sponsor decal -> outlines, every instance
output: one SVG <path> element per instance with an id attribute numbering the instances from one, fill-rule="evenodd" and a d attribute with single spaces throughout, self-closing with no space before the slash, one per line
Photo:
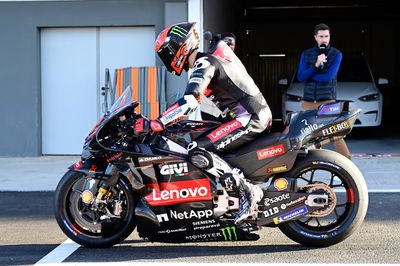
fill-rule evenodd
<path id="1" fill-rule="evenodd" d="M 87 204 L 89 204 L 93 199 L 94 198 L 92 192 L 90 190 L 86 190 L 82 193 L 81 197 L 82 201 L 83 202 Z"/>
<path id="2" fill-rule="evenodd" d="M 278 207 L 274 207 L 270 209 L 267 209 L 267 210 L 263 212 L 264 216 L 264 217 L 268 217 L 276 214 L 279 213 L 279 209 Z"/>
<path id="3" fill-rule="evenodd" d="M 283 215 L 277 217 L 273 219 L 275 224 L 278 224 L 283 222 L 288 221 L 297 217 L 305 214 L 308 213 L 308 210 L 306 206 L 304 206 L 290 212 Z"/>
<path id="4" fill-rule="evenodd" d="M 350 126 L 347 120 L 345 120 L 345 121 L 322 130 L 323 137 L 324 136 L 331 135 L 336 133 L 339 132 L 343 131 L 350 128 Z"/>
<path id="5" fill-rule="evenodd" d="M 209 241 L 218 240 L 219 237 L 223 237 L 222 236 L 220 232 L 216 232 L 212 233 L 201 234 L 186 236 L 186 240 L 199 241 Z"/>
<path id="6" fill-rule="evenodd" d="M 230 226 L 232 227 L 228 227 L 220 228 L 220 230 L 223 236 L 225 241 L 233 241 L 238 239 L 236 231 L 236 227 L 234 226 Z"/>
<path id="7" fill-rule="evenodd" d="M 160 231 L 157 232 L 160 234 L 167 234 L 179 232 L 184 232 L 188 229 L 184 228 L 180 228 L 176 229 L 171 229 Z"/>
<path id="8" fill-rule="evenodd" d="M 121 153 L 119 153 L 108 159 L 105 161 L 109 162 L 113 161 L 117 159 L 123 155 L 122 151 Z"/>
<path id="9" fill-rule="evenodd" d="M 323 234 L 319 235 L 309 233 L 302 230 L 300 230 L 300 233 L 305 236 L 318 239 L 324 239 L 328 238 L 328 235 L 327 234 Z"/>
<path id="10" fill-rule="evenodd" d="M 290 198 L 290 194 L 289 193 L 285 193 L 285 194 L 280 195 L 273 198 L 265 198 L 264 205 L 266 206 L 270 206 L 272 204 L 285 200 Z"/>
<path id="11" fill-rule="evenodd" d="M 82 161 L 75 163 L 74 166 L 74 170 L 75 170 L 79 169 L 83 167 Z"/>
<path id="12" fill-rule="evenodd" d="M 173 34 L 178 36 L 182 38 L 185 38 L 187 36 L 188 32 L 187 30 L 179 26 L 175 26 L 170 30 L 170 34 Z"/>
<path id="13" fill-rule="evenodd" d="M 261 160 L 272 157 L 280 155 L 285 153 L 285 149 L 283 144 L 282 144 L 272 147 L 268 148 L 257 151 L 257 156 L 259 160 Z"/>
<path id="14" fill-rule="evenodd" d="M 188 83 L 190 84 L 191 83 L 195 83 L 200 84 L 204 81 L 203 80 L 202 78 L 197 78 L 193 77 L 192 79 L 191 77 Z"/>
<path id="15" fill-rule="evenodd" d="M 213 228 L 220 227 L 220 224 L 218 223 L 214 220 L 207 220 L 203 221 L 199 221 L 193 222 L 194 228 L 192 229 L 197 230 L 201 230 Z"/>
<path id="16" fill-rule="evenodd" d="M 156 156 L 158 157 L 141 157 L 137 160 L 140 162 L 146 162 L 156 160 L 162 159 L 162 157 L 160 156 Z"/>
<path id="17" fill-rule="evenodd" d="M 153 187 L 153 191 L 148 195 L 145 198 L 151 206 L 155 206 L 187 202 L 196 201 L 200 201 L 211 200 L 210 183 L 208 178 L 194 180 L 173 182 L 160 183 L 160 189 L 156 186 Z"/>
<path id="18" fill-rule="evenodd" d="M 171 210 L 170 209 L 170 213 L 169 217 L 167 213 L 159 214 L 158 213 L 157 218 L 160 223 L 163 222 L 168 222 L 170 219 L 181 220 L 198 219 L 209 218 L 213 216 L 213 211 L 209 209 L 207 210 L 200 210 L 196 211 L 194 210 L 179 212 Z M 213 220 L 207 220 L 210 221 L 215 221 Z"/>
<path id="19" fill-rule="evenodd" d="M 96 172 L 98 168 L 98 166 L 96 165 L 91 165 L 91 169 L 90 167 L 89 172 Z"/>
<path id="20" fill-rule="evenodd" d="M 175 109 L 162 116 L 160 119 L 161 121 L 164 125 L 171 121 L 178 119 L 181 115 L 182 111 L 182 109 L 183 108 L 179 107 Z"/>
<path id="21" fill-rule="evenodd" d="M 219 144 L 217 145 L 217 149 L 222 149 L 226 146 L 239 138 L 244 135 L 250 132 L 250 129 L 246 129 L 246 130 L 238 132 L 238 133 L 231 137 L 223 141 Z"/>
<path id="22" fill-rule="evenodd" d="M 224 62 L 232 61 L 233 52 L 231 48 L 227 46 L 222 46 L 218 48 L 212 55 L 218 59 Z"/>
<path id="23" fill-rule="evenodd" d="M 312 162 L 312 164 L 317 165 L 325 165 L 333 167 L 339 170 L 341 169 L 340 167 L 332 163 L 328 162 L 319 161 L 316 161 Z"/>
<path id="24" fill-rule="evenodd" d="M 216 221 L 214 220 L 203 220 L 199 221 L 194 221 L 193 224 L 195 226 L 204 225 L 216 223 Z"/>
<path id="25" fill-rule="evenodd" d="M 162 214 L 160 214 L 156 215 L 159 223 L 164 222 L 168 222 L 169 220 L 168 214 L 164 213 Z"/>
<path id="26" fill-rule="evenodd" d="M 306 200 L 306 196 L 302 196 L 304 197 L 301 197 L 295 200 L 288 202 L 290 203 L 284 203 L 280 205 L 282 206 L 280 206 L 282 210 L 286 209 L 287 208 L 292 207 L 305 201 Z"/>
<path id="27" fill-rule="evenodd" d="M 321 124 L 320 125 L 314 124 L 308 124 L 308 121 L 305 119 L 301 120 L 301 122 L 303 122 L 306 127 L 300 129 L 301 134 L 303 135 L 307 135 L 311 133 L 319 128 L 323 127 L 325 125 Z"/>
<path id="28" fill-rule="evenodd" d="M 185 211 L 180 213 L 176 211 L 171 210 L 170 213 L 171 218 L 180 220 L 191 219 L 199 219 L 212 217 L 213 213 L 213 211 L 211 210 L 202 210 L 196 211 L 192 210 L 189 212 Z"/>
<path id="29" fill-rule="evenodd" d="M 267 168 L 267 173 L 273 173 L 283 171 L 288 170 L 288 166 L 286 165 L 282 165 L 282 166 L 270 168 Z"/>
<path id="30" fill-rule="evenodd" d="M 164 116 L 170 112 L 178 108 L 179 106 L 179 104 L 177 103 L 171 106 L 164 112 L 163 112 L 161 116 Z"/>
<path id="31" fill-rule="evenodd" d="M 277 178 L 279 179 L 275 180 L 274 185 L 275 188 L 280 191 L 283 190 L 287 189 L 288 183 L 288 181 L 284 178 Z"/>
<path id="32" fill-rule="evenodd" d="M 223 125 L 206 136 L 213 142 L 217 141 L 218 140 L 235 130 L 242 127 L 242 125 L 239 121 L 235 120 Z"/>
<path id="33" fill-rule="evenodd" d="M 181 163 L 177 164 L 173 164 L 165 165 L 161 167 L 160 172 L 163 175 L 168 175 L 179 176 L 183 176 L 188 175 L 188 168 L 187 163 Z"/>
<path id="34" fill-rule="evenodd" d="M 325 106 L 320 110 L 318 114 L 326 115 L 339 114 L 340 112 L 340 103 L 336 103 L 331 105 Z"/>

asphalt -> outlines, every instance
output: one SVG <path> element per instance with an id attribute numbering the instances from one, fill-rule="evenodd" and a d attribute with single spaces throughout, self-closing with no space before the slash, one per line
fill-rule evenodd
<path id="1" fill-rule="evenodd" d="M 41 156 L 39 157 L 0 158 L 0 191 L 54 191 L 59 181 L 71 165 L 81 160 L 79 156 Z M 400 192 L 400 156 L 396 155 L 380 155 L 354 154 L 352 158 L 353 162 L 357 165 L 363 174 L 370 192 Z"/>

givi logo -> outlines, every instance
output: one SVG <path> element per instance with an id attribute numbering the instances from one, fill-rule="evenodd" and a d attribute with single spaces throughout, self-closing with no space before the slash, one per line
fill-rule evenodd
<path id="1" fill-rule="evenodd" d="M 257 151 L 257 156 L 259 160 L 261 160 L 279 155 L 285 153 L 285 150 L 283 144 L 282 144 L 269 148 Z"/>
<path id="2" fill-rule="evenodd" d="M 195 201 L 211 200 L 210 183 L 208 177 L 203 179 L 193 180 L 187 181 L 183 181 L 164 183 L 160 183 L 160 188 L 157 186 L 153 186 L 153 190 L 151 194 L 150 194 L 145 197 L 149 204 L 153 206 L 165 205 L 172 204 Z"/>
<path id="3" fill-rule="evenodd" d="M 163 165 L 165 166 L 161 167 L 160 172 L 163 175 L 172 175 L 179 176 L 188 175 L 188 168 L 187 163 L 180 163 L 178 164 Z"/>

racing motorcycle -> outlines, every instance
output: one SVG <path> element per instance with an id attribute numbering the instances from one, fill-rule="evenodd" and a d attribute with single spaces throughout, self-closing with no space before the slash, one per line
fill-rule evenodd
<path id="1" fill-rule="evenodd" d="M 136 229 L 140 237 L 155 242 L 252 241 L 260 238 L 255 232 L 263 227 L 277 227 L 289 238 L 304 245 L 322 247 L 339 243 L 351 235 L 361 224 L 366 214 L 368 202 L 368 195 L 365 181 L 359 169 L 348 159 L 337 153 L 320 147 L 348 134 L 361 110 L 349 110 L 349 102 L 336 102 L 323 104 L 316 110 L 292 113 L 286 118 L 284 131 L 272 133 L 266 132 L 247 145 L 231 152 L 218 154 L 233 166 L 242 169 L 246 177 L 263 189 L 264 195 L 258 206 L 258 212 L 239 225 L 233 224 L 239 205 L 239 195 L 228 194 L 215 177 L 191 164 L 188 158 L 187 146 L 192 141 L 207 134 L 216 129 L 225 130 L 219 122 L 184 120 L 176 123 L 160 132 L 137 133 L 133 127 L 136 120 L 145 116 L 134 112 L 139 103 L 133 102 L 129 86 L 96 125 L 85 140 L 81 161 L 73 164 L 59 182 L 55 197 L 55 217 L 62 231 L 72 240 L 86 247 L 109 247 L 124 240 Z"/>

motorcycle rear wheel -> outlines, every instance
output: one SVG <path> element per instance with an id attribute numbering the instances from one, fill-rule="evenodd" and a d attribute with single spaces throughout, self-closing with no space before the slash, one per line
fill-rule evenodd
<path id="1" fill-rule="evenodd" d="M 121 242 L 132 233 L 136 226 L 134 210 L 135 206 L 135 199 L 132 187 L 124 178 L 120 178 L 118 182 L 114 187 L 110 202 L 118 199 L 121 204 L 122 210 L 120 218 L 104 219 L 107 214 L 104 210 L 94 210 L 82 201 L 83 184 L 90 178 L 85 174 L 73 171 L 68 171 L 62 178 L 57 187 L 55 195 L 55 203 L 54 207 L 56 220 L 63 232 L 72 240 L 86 247 L 109 247 Z M 112 207 L 107 206 L 109 210 Z"/>
<path id="2" fill-rule="evenodd" d="M 294 221 L 283 223 L 279 225 L 280 230 L 289 238 L 299 243 L 307 246 L 326 247 L 339 243 L 355 232 L 360 226 L 363 221 L 367 211 L 368 205 L 368 193 L 366 184 L 362 174 L 352 161 L 338 153 L 328 150 L 310 150 L 307 156 L 298 160 L 290 173 L 291 177 L 297 178 L 297 186 L 316 184 L 328 185 L 336 194 L 334 210 L 325 216 L 317 217 L 313 217 L 307 216 Z"/>

